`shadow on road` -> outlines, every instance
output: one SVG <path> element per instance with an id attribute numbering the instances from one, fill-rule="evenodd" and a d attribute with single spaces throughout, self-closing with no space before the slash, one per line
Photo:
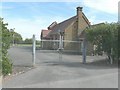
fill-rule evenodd
<path id="1" fill-rule="evenodd" d="M 81 62 L 63 62 L 65 61 L 59 62 L 55 61 L 45 62 L 43 62 L 47 64 L 45 65 L 54 66 L 58 66 L 56 65 L 61 66 L 73 68 L 79 68 L 92 69 L 99 69 L 97 70 L 101 69 L 105 69 L 118 68 L 118 64 L 117 63 L 111 64 L 109 63 L 105 60 L 98 60 L 100 61 L 89 62 L 85 64 L 84 64 Z"/>
<path id="2" fill-rule="evenodd" d="M 37 58 L 39 63 L 36 64 L 40 64 L 44 63 L 45 65 L 52 66 L 61 66 L 65 67 L 78 68 L 95 69 L 105 69 L 118 68 L 118 64 L 116 63 L 112 64 L 112 65 L 109 63 L 108 62 L 106 59 L 101 59 L 101 57 L 96 57 L 90 56 L 89 55 L 87 59 L 90 59 L 86 61 L 88 62 L 85 64 L 82 63 L 82 56 L 78 55 L 73 55 L 63 54 L 63 59 L 64 60 L 60 61 L 59 60 L 59 55 L 56 50 L 37 50 L 36 53 L 36 58 Z M 13 58 L 15 64 L 13 65 L 19 65 L 23 66 L 32 65 L 32 53 L 31 55 L 32 50 L 32 46 L 16 46 L 9 51 L 9 52 L 14 54 L 10 55 L 13 56 L 14 60 Z M 58 60 L 56 60 L 57 58 Z M 102 60 L 99 60 L 100 59 Z M 37 60 L 36 61 L 37 63 Z"/>

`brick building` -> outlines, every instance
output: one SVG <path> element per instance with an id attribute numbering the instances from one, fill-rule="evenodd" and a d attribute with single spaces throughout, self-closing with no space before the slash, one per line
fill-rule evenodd
<path id="1" fill-rule="evenodd" d="M 42 30 L 41 33 L 41 40 L 53 40 L 52 42 L 48 41 L 43 41 L 42 44 L 42 48 L 47 49 L 58 49 L 59 45 L 59 42 L 56 41 L 60 39 L 59 38 L 60 34 L 58 33 L 62 32 L 63 34 L 63 39 L 64 41 L 63 46 L 64 50 L 73 51 L 77 51 L 75 52 L 79 51 L 77 52 L 81 51 L 82 45 L 83 44 L 79 41 L 83 40 L 81 39 L 84 38 L 84 30 L 89 27 L 90 27 L 90 23 L 86 16 L 85 15 L 82 10 L 82 7 L 77 7 L 76 10 L 77 8 L 76 13 L 76 15 L 64 21 L 59 23 L 55 22 L 53 22 L 49 27 L 48 25 L 48 30 Z"/>

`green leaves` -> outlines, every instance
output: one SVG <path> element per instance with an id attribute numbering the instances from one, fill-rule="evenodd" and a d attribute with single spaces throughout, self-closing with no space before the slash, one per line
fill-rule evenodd
<path id="1" fill-rule="evenodd" d="M 18 44 L 22 42 L 22 36 L 18 33 L 11 29 L 10 32 L 11 40 L 11 42 L 12 44 L 14 39 L 14 44 Z"/>
<path id="2" fill-rule="evenodd" d="M 11 29 L 12 30 L 8 30 L 7 26 L 8 24 L 9 23 L 4 23 L 3 20 L 3 18 L 0 18 L 0 42 L 1 40 L 0 45 L 1 45 L 0 52 L 2 52 L 1 56 L 2 58 L 0 60 L 0 64 L 3 64 L 1 65 L 2 67 L 2 74 L 5 75 L 6 75 L 12 72 L 12 65 L 8 57 L 8 51 L 6 51 L 10 48 L 10 44 L 13 43 L 13 39 L 14 40 L 14 44 L 18 44 L 18 43 L 22 42 L 22 37 L 19 33 L 15 32 Z"/>
<path id="3" fill-rule="evenodd" d="M 9 35 L 11 35 L 9 30 L 7 29 L 7 25 L 9 24 L 4 24 L 3 20 L 4 19 L 0 18 L 0 31 L 1 29 L 0 33 L 1 31 L 0 35 L 1 39 L 0 37 L 1 41 L 1 44 L 0 42 L 1 47 L 0 48 L 0 52 L 2 52 L 1 59 L 0 58 L 0 63 L 2 67 L 0 69 L 2 69 L 2 74 L 5 75 L 6 75 L 12 72 L 12 64 L 11 64 L 9 59 L 8 56 L 8 51 L 6 50 L 8 50 L 10 46 L 11 36 Z"/>
<path id="4" fill-rule="evenodd" d="M 33 41 L 32 38 L 28 39 L 30 38 L 26 38 L 24 41 L 25 44 L 32 44 Z"/>
<path id="5" fill-rule="evenodd" d="M 120 28 L 120 25 L 117 23 L 113 23 L 109 24 L 107 23 L 103 23 L 105 24 L 101 24 L 92 26 L 88 29 L 86 31 L 87 40 L 91 42 L 92 44 L 97 46 L 96 49 L 97 52 L 99 52 L 103 51 L 107 53 L 107 55 L 110 55 L 116 57 L 118 56 L 118 51 L 117 53 L 118 49 L 118 30 L 120 30 L 120 29 L 117 28 Z"/>

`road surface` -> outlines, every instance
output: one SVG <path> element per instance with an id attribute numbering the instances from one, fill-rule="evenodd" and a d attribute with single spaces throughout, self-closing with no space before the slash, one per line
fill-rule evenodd
<path id="1" fill-rule="evenodd" d="M 30 70 L 26 72 L 15 76 L 10 78 L 10 79 L 3 82 L 3 88 L 118 88 L 118 70 L 117 66 L 111 65 L 106 63 L 108 62 L 99 59 L 103 59 L 106 57 L 96 56 L 88 56 L 87 59 L 87 64 L 82 64 L 82 56 L 78 55 L 69 55 L 65 54 L 62 56 L 62 60 L 59 60 L 59 54 L 55 51 L 43 51 L 37 50 L 36 53 L 36 64 L 35 68 Z M 32 66 L 32 52 L 31 47 L 26 47 L 20 46 L 18 47 L 14 47 L 9 50 L 9 54 L 12 60 L 14 65 Z"/>

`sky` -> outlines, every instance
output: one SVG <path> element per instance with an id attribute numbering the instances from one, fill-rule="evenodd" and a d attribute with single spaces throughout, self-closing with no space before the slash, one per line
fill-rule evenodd
<path id="1" fill-rule="evenodd" d="M 37 40 L 40 40 L 40 36 L 42 28 L 43 29 L 47 29 L 47 28 L 52 22 L 57 21 L 57 23 L 59 23 L 71 17 L 76 15 L 76 7 L 80 6 L 83 7 L 83 11 L 86 16 L 91 23 L 91 24 L 95 24 L 105 22 L 111 23 L 114 22 L 118 22 L 118 4 L 119 0 L 59 0 L 61 1 L 55 0 L 33 0 L 11 0 L 3 0 L 0 6 L 1 16 L 2 17 L 4 18 L 4 22 L 7 23 L 8 23 L 8 28 L 11 29 L 15 28 L 15 32 L 17 32 L 21 34 L 23 38 L 24 39 L 28 38 L 32 38 L 32 35 L 35 34 Z"/>

